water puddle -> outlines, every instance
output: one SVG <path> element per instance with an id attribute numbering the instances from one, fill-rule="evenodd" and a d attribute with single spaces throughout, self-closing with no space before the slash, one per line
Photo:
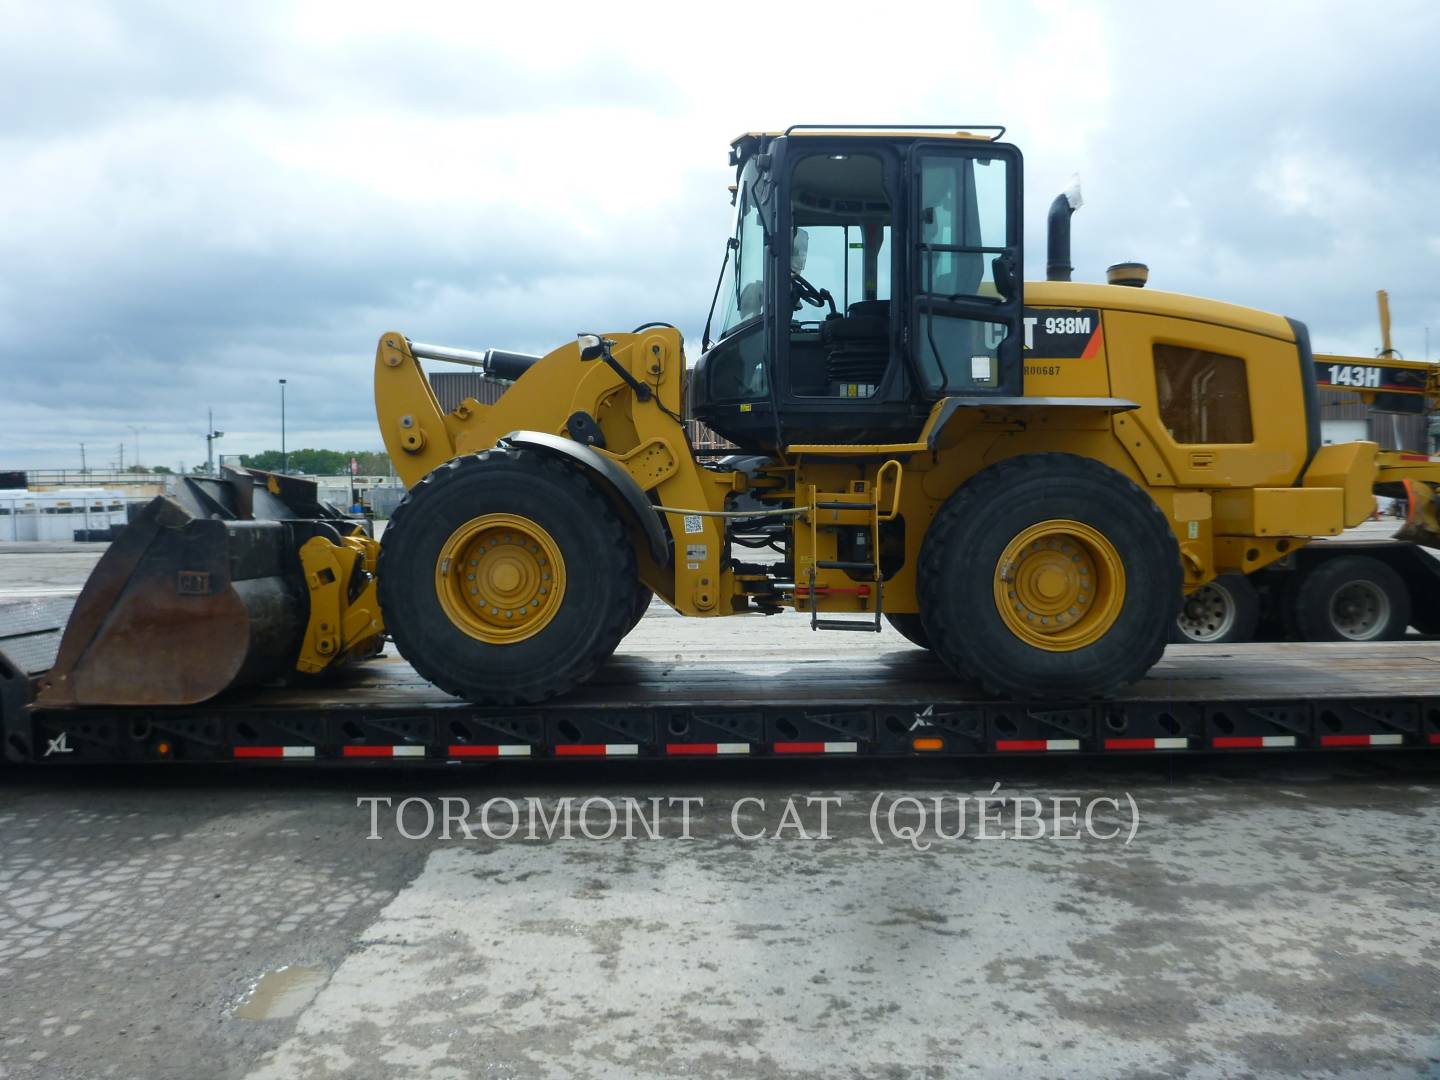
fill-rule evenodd
<path id="1" fill-rule="evenodd" d="M 249 1020 L 284 1019 L 294 1017 L 310 1003 L 326 981 L 327 975 L 324 970 L 288 965 L 262 975 L 233 1012 L 237 1018 Z"/>

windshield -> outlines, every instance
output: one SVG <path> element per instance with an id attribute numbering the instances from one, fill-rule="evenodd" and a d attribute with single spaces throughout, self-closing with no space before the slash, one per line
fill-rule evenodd
<path id="1" fill-rule="evenodd" d="M 762 314 L 764 299 L 763 271 L 764 261 L 764 232 L 757 207 L 752 198 L 754 164 L 747 166 L 743 172 L 737 202 L 736 248 L 733 254 L 731 275 L 722 287 L 722 322 L 719 336 L 723 338 L 738 326 Z"/>

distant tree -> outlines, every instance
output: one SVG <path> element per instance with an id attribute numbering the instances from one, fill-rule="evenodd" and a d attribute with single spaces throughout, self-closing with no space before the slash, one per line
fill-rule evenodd
<path id="1" fill-rule="evenodd" d="M 253 455 L 241 454 L 240 459 L 243 467 L 273 472 L 281 470 L 283 458 L 279 450 L 269 450 Z"/>
<path id="2" fill-rule="evenodd" d="M 170 467 L 162 465 L 157 465 L 152 470 L 154 474 L 169 475 L 173 475 L 173 471 Z"/>
<path id="3" fill-rule="evenodd" d="M 380 476 L 390 475 L 391 466 L 388 454 L 382 451 L 362 451 L 354 454 L 358 465 L 358 471 L 361 475 Z"/>
<path id="4" fill-rule="evenodd" d="M 277 472 L 285 468 L 290 472 L 324 476 L 345 475 L 350 473 L 350 463 L 353 458 L 361 475 L 388 475 L 390 471 L 389 457 L 382 451 L 345 451 L 306 448 L 290 451 L 284 456 L 277 450 L 269 450 L 251 455 L 241 455 L 241 464 L 248 468 Z"/>

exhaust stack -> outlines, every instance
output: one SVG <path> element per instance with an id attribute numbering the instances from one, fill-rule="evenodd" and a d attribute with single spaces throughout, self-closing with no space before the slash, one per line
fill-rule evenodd
<path id="1" fill-rule="evenodd" d="M 1068 188 L 1052 201 L 1048 215 L 1047 252 L 1047 281 L 1071 281 L 1073 269 L 1071 262 L 1071 235 L 1070 218 L 1074 211 L 1083 205 L 1079 179 L 1075 177 Z"/>

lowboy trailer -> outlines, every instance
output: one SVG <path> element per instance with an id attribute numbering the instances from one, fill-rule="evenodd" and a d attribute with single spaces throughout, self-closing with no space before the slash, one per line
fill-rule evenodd
<path id="1" fill-rule="evenodd" d="M 683 662 L 620 652 L 591 681 L 565 698 L 532 708 L 474 706 L 433 688 L 399 657 L 387 654 L 324 679 L 249 687 L 191 706 L 36 708 L 32 691 L 52 657 L 71 602 L 45 599 L 0 606 L 0 723 L 6 761 L 47 765 L 164 762 L 312 765 L 505 763 L 523 760 L 872 757 L 876 758 L 1354 750 L 1440 751 L 1440 642 L 1258 644 L 1228 650 L 1174 645 L 1145 679 L 1110 701 L 995 700 L 954 679 L 923 649 L 878 652 L 861 665 L 840 659 L 800 664 L 754 646 Z"/>

